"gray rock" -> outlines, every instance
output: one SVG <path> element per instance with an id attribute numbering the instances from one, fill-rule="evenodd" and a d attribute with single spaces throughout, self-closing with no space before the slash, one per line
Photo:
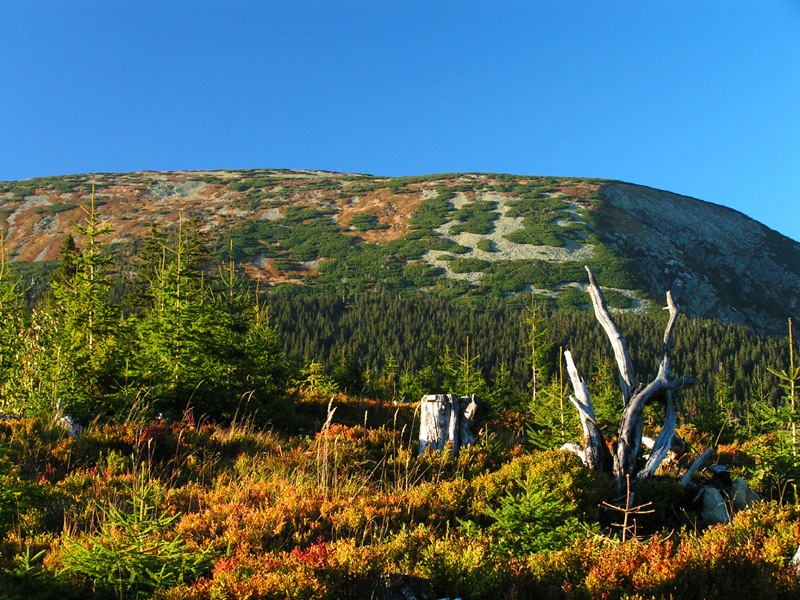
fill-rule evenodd
<path id="1" fill-rule="evenodd" d="M 733 506 L 736 511 L 742 510 L 763 499 L 755 492 L 751 489 L 743 478 L 738 478 L 732 483 Z"/>
<path id="2" fill-rule="evenodd" d="M 797 575 L 800 576 L 800 545 L 799 545 L 794 555 L 790 561 L 789 566 L 792 571 Z"/>
<path id="3" fill-rule="evenodd" d="M 702 502 L 701 517 L 704 522 L 709 525 L 728 523 L 730 520 L 726 500 L 720 491 L 712 487 L 703 487 L 698 497 L 702 496 Z"/>

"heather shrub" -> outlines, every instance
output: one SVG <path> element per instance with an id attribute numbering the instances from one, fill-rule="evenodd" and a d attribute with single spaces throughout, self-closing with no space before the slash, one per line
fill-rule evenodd
<path id="1" fill-rule="evenodd" d="M 489 540 L 484 538 L 464 537 L 454 534 L 432 540 L 424 546 L 418 570 L 420 574 L 433 579 L 435 591 L 439 597 L 460 597 L 472 600 L 503 598 L 509 582 L 509 572 L 505 562 L 496 558 Z"/>
<path id="2" fill-rule="evenodd" d="M 518 578 L 528 591 L 527 598 L 550 598 L 554 599 L 567 598 L 587 598 L 586 594 L 581 593 L 585 578 L 598 556 L 614 544 L 606 539 L 596 536 L 585 535 L 574 539 L 572 545 L 561 550 L 543 554 L 531 554 L 526 557 L 526 561 L 518 574 Z"/>
<path id="3" fill-rule="evenodd" d="M 603 552 L 596 554 L 581 586 L 588 597 L 594 598 L 611 599 L 629 598 L 646 591 L 649 597 L 662 597 L 656 595 L 659 588 L 672 579 L 670 561 L 674 546 L 672 541 L 655 538 L 645 545 L 635 540 L 627 543 L 607 546 Z"/>
<path id="4" fill-rule="evenodd" d="M 797 520 L 797 506 L 780 508 L 773 504 L 765 504 L 737 514 L 731 525 L 714 526 L 699 534 L 684 531 L 680 536 L 654 537 L 646 542 L 633 540 L 624 544 L 599 538 L 578 541 L 570 548 L 547 556 L 544 562 L 538 563 L 541 557 L 531 557 L 530 566 L 536 586 L 547 589 L 544 597 L 622 599 L 632 598 L 705 600 L 735 597 L 762 599 L 773 598 L 796 598 L 800 592 L 800 583 L 788 567 L 788 561 L 800 541 L 800 525 Z"/>
<path id="5" fill-rule="evenodd" d="M 734 596 L 759 600 L 797 598 L 800 593 L 800 583 L 788 568 L 789 553 L 780 565 L 774 558 L 762 555 L 765 531 L 750 538 L 750 543 L 740 544 L 734 538 L 738 536 L 719 535 L 720 526 L 714 526 L 697 539 L 689 538 L 682 540 L 674 556 L 670 557 L 669 579 L 656 588 L 664 598 L 677 597 L 690 599 L 727 598 Z M 641 586 L 643 592 L 647 590 L 647 582 Z"/>
<path id="6" fill-rule="evenodd" d="M 378 598 L 386 573 L 410 573 L 430 580 L 435 597 L 540 599 L 637 598 L 714 598 L 735 593 L 754 598 L 798 598 L 800 583 L 786 567 L 800 540 L 800 508 L 768 501 L 736 515 L 732 523 L 696 533 L 685 529 L 643 541 L 640 536 L 678 518 L 672 511 L 684 493 L 675 479 L 657 477 L 636 487 L 636 506 L 651 500 L 658 513 L 638 523 L 640 539 L 623 544 L 598 528 L 598 505 L 611 496 L 611 480 L 584 468 L 576 456 L 556 450 L 527 453 L 520 447 L 509 450 L 490 437 L 456 455 L 445 452 L 418 457 L 407 429 L 331 424 L 316 435 L 288 437 L 242 425 L 194 427 L 187 422 L 91 426 L 76 440 L 39 422 L 0 423 L 0 438 L 7 452 L 0 454 L 0 499 L 8 510 L 0 550 L 0 593 L 29 599 L 75 597 L 231 598 Z"/>
<path id="7" fill-rule="evenodd" d="M 387 568 L 384 552 L 374 547 L 357 546 L 351 541 L 327 542 L 321 539 L 305 548 L 296 548 L 290 551 L 253 555 L 238 554 L 216 560 L 211 579 L 203 579 L 190 586 L 176 588 L 172 592 L 157 594 L 158 598 L 192 598 L 198 600 L 209 600 L 219 598 L 275 598 L 343 600 L 369 598 L 376 592 L 380 574 Z"/>
<path id="8" fill-rule="evenodd" d="M 706 530 L 700 539 L 700 544 L 704 549 L 715 551 L 719 548 L 732 546 L 749 548 L 763 560 L 779 567 L 785 566 L 800 544 L 800 505 L 793 504 L 782 507 L 775 503 L 756 503 L 750 508 L 736 514 L 730 525 L 712 527 Z"/>
<path id="9" fill-rule="evenodd" d="M 49 486 L 32 482 L 21 476 L 20 470 L 12 461 L 8 454 L 0 449 L 0 534 L 14 528 L 27 533 L 36 533 L 53 526 L 58 520 L 59 515 L 54 513 L 58 502 L 57 496 Z"/>
<path id="10" fill-rule="evenodd" d="M 430 481 L 437 481 L 456 478 L 479 479 L 482 474 L 493 471 L 508 461 L 511 456 L 508 450 L 499 445 L 482 443 L 462 448 L 457 456 L 453 455 L 449 450 L 442 452 L 429 452 L 414 459 L 416 470 L 419 474 L 421 480 Z"/>

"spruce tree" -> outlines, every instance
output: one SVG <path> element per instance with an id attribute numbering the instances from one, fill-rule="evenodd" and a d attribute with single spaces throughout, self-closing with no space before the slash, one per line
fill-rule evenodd
<path id="1" fill-rule="evenodd" d="M 228 421 L 244 411 L 251 415 L 258 413 L 261 419 L 274 421 L 285 413 L 285 393 L 288 375 L 281 343 L 276 329 L 270 325 L 268 307 L 258 301 L 258 294 L 249 291 L 243 276 L 237 272 L 231 260 L 226 268 L 220 268 L 216 282 L 207 301 L 202 307 L 212 316 L 206 365 L 205 389 L 213 392 L 214 401 L 205 411 Z M 207 394 L 199 394 L 202 399 Z"/>
<path id="2" fill-rule="evenodd" d="M 74 230 L 82 244 L 78 251 L 70 250 L 69 268 L 53 283 L 52 290 L 58 327 L 57 346 L 54 351 L 58 353 L 64 367 L 63 376 L 57 385 L 63 392 L 64 406 L 74 413 L 96 413 L 100 411 L 112 411 L 116 408 L 105 404 L 105 394 L 113 388 L 115 372 L 122 357 L 118 347 L 123 327 L 120 311 L 108 303 L 108 292 L 111 285 L 109 270 L 114 258 L 104 251 L 105 243 L 101 240 L 113 230 L 109 224 L 101 224 L 95 209 L 93 189 L 89 209 L 82 207 L 87 216 L 84 223 L 75 225 Z"/>
<path id="3" fill-rule="evenodd" d="M 143 302 L 150 308 L 140 321 L 137 332 L 137 350 L 135 358 L 135 372 L 142 386 L 148 390 L 160 410 L 178 414 L 189 407 L 196 392 L 204 393 L 201 389 L 209 375 L 215 380 L 219 371 L 211 364 L 214 326 L 210 294 L 199 269 L 192 268 L 181 222 L 175 244 L 162 244 L 159 262 L 142 271 L 148 279 Z"/>
<path id="4" fill-rule="evenodd" d="M 287 368 L 277 331 L 270 325 L 268 310 L 248 289 L 244 279 L 231 262 L 210 280 L 202 269 L 203 255 L 194 224 L 190 222 L 186 228 L 182 222 L 172 243 L 159 235 L 151 236 L 147 264 L 142 270 L 145 286 L 141 304 L 146 310 L 139 323 L 134 369 L 141 386 L 148 390 L 156 408 L 174 417 L 189 409 L 217 420 L 229 421 L 246 410 L 251 416 L 257 412 L 263 420 L 274 419 L 276 410 L 284 412 L 287 382 Z M 156 247 L 161 247 L 161 256 L 157 259 Z"/>
<path id="5" fill-rule="evenodd" d="M 795 469 L 800 465 L 797 425 L 798 415 L 798 389 L 800 389 L 800 366 L 795 359 L 793 328 L 792 320 L 788 319 L 789 333 L 788 339 L 790 363 L 789 369 L 780 370 L 769 368 L 770 372 L 780 380 L 780 386 L 785 393 L 778 408 L 776 422 L 784 432 L 788 432 L 789 444 Z"/>
<path id="6" fill-rule="evenodd" d="M 467 337 L 464 354 L 456 356 L 457 360 L 455 367 L 455 382 L 450 391 L 462 396 L 470 396 L 474 394 L 480 396 L 486 397 L 487 389 L 485 380 L 477 364 L 479 356 L 470 356 L 470 339 Z"/>
<path id="7" fill-rule="evenodd" d="M 399 365 L 394 352 L 388 352 L 381 375 L 380 385 L 388 392 L 391 392 L 391 400 L 396 400 L 397 396 L 397 382 L 399 371 Z"/>
<path id="8" fill-rule="evenodd" d="M 529 384 L 532 405 L 536 407 L 538 400 L 537 396 L 540 389 L 545 386 L 549 370 L 547 359 L 552 345 L 548 340 L 548 329 L 544 327 L 545 319 L 542 308 L 538 306 L 532 293 L 530 299 L 530 304 L 525 306 L 525 312 L 524 323 L 527 329 L 527 336 L 526 345 L 529 349 L 529 353 L 525 362 L 531 366 L 531 378 Z"/>
<path id="9" fill-rule="evenodd" d="M 24 297 L 19 286 L 19 279 L 12 274 L 7 265 L 4 242 L 4 234 L 0 232 L 0 413 L 21 413 L 26 406 L 18 401 L 16 386 L 18 376 L 24 360 L 24 336 L 26 332 L 26 322 L 24 310 Z"/>
<path id="10" fill-rule="evenodd" d="M 240 372 L 240 376 L 247 388 L 255 391 L 251 407 L 253 411 L 260 410 L 261 420 L 268 420 L 276 424 L 287 412 L 289 407 L 287 393 L 290 372 L 284 353 L 278 329 L 271 324 L 268 305 L 259 301 L 255 295 L 253 304 L 248 311 L 248 320 L 247 333 L 244 340 L 243 356 L 247 359 Z"/>
<path id="11" fill-rule="evenodd" d="M 534 446 L 544 449 L 558 447 L 568 442 L 579 442 L 581 439 L 579 418 L 569 399 L 570 391 L 564 372 L 563 349 L 559 348 L 559 371 L 537 395 L 537 403 L 530 406 L 529 415 L 529 440 Z"/>
<path id="12" fill-rule="evenodd" d="M 59 248 L 60 263 L 55 278 L 60 281 L 65 282 L 70 281 L 77 273 L 77 266 L 76 259 L 81 255 L 73 236 L 69 233 Z"/>
<path id="13" fill-rule="evenodd" d="M 528 405 L 529 400 L 526 394 L 517 386 L 512 373 L 506 366 L 505 361 L 501 361 L 500 365 L 493 374 L 492 384 L 487 393 L 487 398 L 493 408 L 497 409 L 518 411 L 523 409 Z"/>

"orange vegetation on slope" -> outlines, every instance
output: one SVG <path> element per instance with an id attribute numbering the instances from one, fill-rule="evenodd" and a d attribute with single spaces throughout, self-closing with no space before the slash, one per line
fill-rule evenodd
<path id="1" fill-rule="evenodd" d="M 392 194 L 388 188 L 382 188 L 367 193 L 356 198 L 344 199 L 339 202 L 341 209 L 337 216 L 337 221 L 342 228 L 347 228 L 352 218 L 357 215 L 369 215 L 377 217 L 377 223 L 388 225 L 388 229 L 373 230 L 360 232 L 345 230 L 345 234 L 357 236 L 366 242 L 376 244 L 383 244 L 402 237 L 407 233 L 406 224 L 411 215 L 416 211 L 424 199 L 422 193 Z"/>

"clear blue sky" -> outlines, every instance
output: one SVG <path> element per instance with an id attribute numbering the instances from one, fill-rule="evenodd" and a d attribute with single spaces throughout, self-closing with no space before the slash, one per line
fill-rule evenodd
<path id="1" fill-rule="evenodd" d="M 3 0 L 0 8 L 0 181 L 77 172 L 275 167 L 367 173 L 392 176 L 468 171 L 612 178 L 673 191 L 735 208 L 800 241 L 800 0 L 675 0 L 381 1 L 188 1 Z"/>

